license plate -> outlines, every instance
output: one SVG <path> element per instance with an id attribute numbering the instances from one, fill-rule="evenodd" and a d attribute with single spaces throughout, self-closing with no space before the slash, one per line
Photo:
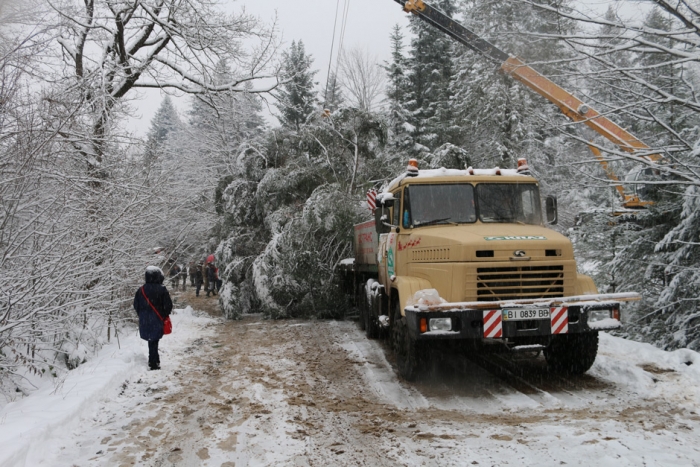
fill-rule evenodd
<path id="1" fill-rule="evenodd" d="M 542 309 L 504 309 L 502 313 L 503 313 L 503 320 L 506 321 L 531 320 L 546 319 L 550 319 L 550 311 L 547 307 Z"/>

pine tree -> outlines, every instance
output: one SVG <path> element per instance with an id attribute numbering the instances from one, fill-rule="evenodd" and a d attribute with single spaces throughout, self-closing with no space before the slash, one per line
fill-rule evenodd
<path id="1" fill-rule="evenodd" d="M 345 102 L 345 98 L 342 92 L 342 89 L 336 73 L 332 72 L 329 76 L 327 81 L 327 85 L 323 91 L 324 101 L 323 108 L 333 112 L 340 108 Z"/>
<path id="2" fill-rule="evenodd" d="M 406 98 L 409 115 L 409 123 L 414 129 L 414 141 L 418 144 L 417 148 L 428 150 L 436 148 L 449 140 L 449 133 L 452 122 L 452 113 L 450 107 L 450 94 L 449 85 L 454 74 L 453 59 L 454 42 L 442 32 L 416 18 L 411 18 L 411 29 L 414 35 L 411 44 L 408 62 L 409 71 L 408 75 L 409 89 Z M 435 6 L 451 17 L 455 11 L 453 0 L 439 0 Z"/>
<path id="3" fill-rule="evenodd" d="M 471 153 L 475 163 L 505 167 L 513 167 L 518 157 L 529 157 L 533 167 L 551 166 L 561 163 L 562 145 L 546 145 L 547 141 L 559 137 L 558 131 L 547 127 L 546 121 L 562 121 L 560 114 L 554 106 L 531 91 L 503 74 L 487 59 L 463 46 L 456 49 L 455 74 L 451 84 L 452 99 L 448 105 L 458 123 L 453 140 Z M 566 32 L 560 30 L 565 22 L 555 23 L 546 15 L 518 2 L 484 2 L 471 1 L 463 3 L 462 15 L 469 20 L 466 25 L 505 51 L 520 56 L 525 62 L 538 62 L 536 69 L 545 75 L 556 75 L 555 69 L 546 62 L 556 62 L 567 57 L 566 51 L 554 42 L 538 40 L 539 35 Z M 566 87 L 566 83 L 557 76 L 558 84 Z"/>
<path id="4" fill-rule="evenodd" d="M 666 348 L 688 347 L 694 350 L 700 350 L 700 311 L 698 293 L 700 286 L 700 205 L 700 190 L 694 186 L 686 189 L 680 220 L 655 247 L 663 260 L 658 262 L 665 265 L 663 272 L 664 287 L 652 309 L 653 313 L 647 313 L 643 322 L 651 324 L 652 331 L 656 331 L 652 337 Z"/>
<path id="5" fill-rule="evenodd" d="M 634 119 L 635 126 L 634 131 L 639 133 L 643 137 L 649 134 L 656 139 L 656 146 L 665 146 L 679 142 L 671 138 L 669 133 L 664 130 L 664 125 L 669 126 L 675 132 L 682 132 L 684 128 L 691 128 L 698 123 L 696 113 L 677 105 L 672 104 L 668 105 L 651 95 L 651 103 L 647 101 L 644 105 L 643 110 L 638 113 L 639 118 Z M 641 77 L 655 88 L 665 92 L 685 99 L 692 98 L 694 90 L 688 86 L 687 81 L 683 79 L 687 72 L 683 65 L 670 63 L 668 55 L 657 53 L 639 54 L 633 65 L 638 70 Z M 668 14 L 664 14 L 659 8 L 653 8 L 644 19 L 644 26 L 652 30 L 671 32 L 673 28 L 673 20 Z M 642 37 L 648 41 L 670 50 L 682 46 L 671 35 L 665 36 L 646 34 Z M 646 94 L 651 94 L 647 89 Z M 662 139 L 658 140 L 660 134 Z"/>
<path id="6" fill-rule="evenodd" d="M 280 113 L 278 117 L 283 126 L 297 130 L 306 122 L 308 118 L 316 109 L 317 98 L 314 88 L 317 83 L 313 81 L 317 71 L 311 69 L 313 62 L 312 56 L 306 54 L 303 42 L 301 40 L 297 42 L 293 41 L 289 50 L 283 54 L 283 82 L 276 94 L 277 100 L 276 106 Z"/>
<path id="7" fill-rule="evenodd" d="M 166 95 L 156 113 L 152 119 L 147 137 L 146 147 L 144 155 L 144 162 L 146 166 L 150 166 L 163 157 L 168 157 L 172 158 L 171 148 L 166 147 L 168 141 L 173 139 L 177 133 L 182 127 L 181 121 L 170 97 Z"/>
<path id="8" fill-rule="evenodd" d="M 390 37 L 392 54 L 390 63 L 385 63 L 384 68 L 387 74 L 388 84 L 386 93 L 388 104 L 389 126 L 394 147 L 400 150 L 409 148 L 413 126 L 408 124 L 407 97 L 408 78 L 407 77 L 407 60 L 404 54 L 404 37 L 400 25 L 395 25 Z"/>
<path id="9" fill-rule="evenodd" d="M 260 98 L 254 94 L 238 92 L 221 92 L 216 94 L 202 94 L 194 97 L 191 102 L 191 107 L 188 113 L 190 130 L 189 145 L 193 147 L 192 151 L 200 162 L 200 166 L 210 167 L 215 178 L 223 178 L 236 172 L 235 162 L 239 154 L 245 151 L 249 144 L 261 136 L 265 128 Z M 217 64 L 215 75 L 211 78 L 217 85 L 233 81 L 234 77 L 227 63 L 223 61 Z"/>

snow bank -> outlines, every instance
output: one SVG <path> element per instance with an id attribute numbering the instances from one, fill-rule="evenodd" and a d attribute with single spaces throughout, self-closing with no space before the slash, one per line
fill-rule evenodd
<path id="1" fill-rule="evenodd" d="M 700 406 L 700 354 L 688 349 L 679 349 L 668 353 L 649 344 L 631 341 L 600 332 L 600 343 L 598 357 L 589 374 L 613 382 L 617 385 L 646 398 L 671 401 L 685 407 L 692 411 L 697 411 Z"/>

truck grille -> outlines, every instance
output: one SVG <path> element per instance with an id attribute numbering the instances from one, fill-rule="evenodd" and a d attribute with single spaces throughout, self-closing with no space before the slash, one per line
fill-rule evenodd
<path id="1" fill-rule="evenodd" d="M 560 297 L 564 292 L 564 267 L 560 265 L 552 266 L 477 268 L 477 301 L 494 301 L 516 299 Z"/>

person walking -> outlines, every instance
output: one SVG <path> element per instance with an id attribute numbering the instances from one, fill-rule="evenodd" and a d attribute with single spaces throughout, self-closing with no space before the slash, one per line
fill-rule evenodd
<path id="1" fill-rule="evenodd" d="M 219 275 L 219 271 L 218 267 L 215 266 L 215 270 L 216 286 L 216 292 L 219 293 L 222 285 L 222 281 Z"/>
<path id="2" fill-rule="evenodd" d="M 198 297 L 203 283 L 203 269 L 202 264 L 196 264 L 194 267 L 194 272 L 192 275 L 193 279 L 194 278 L 196 289 L 196 297 Z"/>
<path id="3" fill-rule="evenodd" d="M 203 287 L 205 291 L 209 291 L 209 282 L 208 267 L 208 263 L 205 259 L 202 267 Z"/>
<path id="4" fill-rule="evenodd" d="M 160 370 L 160 363 L 158 348 L 159 340 L 163 337 L 164 321 L 170 314 L 172 310 L 172 302 L 167 288 L 163 285 L 164 275 L 160 268 L 153 266 L 148 266 L 145 273 L 145 284 L 136 291 L 133 305 L 139 319 L 139 332 L 142 339 L 148 341 L 149 354 L 148 363 L 150 370 Z"/>
<path id="5" fill-rule="evenodd" d="M 193 259 L 188 265 L 188 271 L 190 278 L 190 283 L 192 287 L 196 286 L 195 278 L 194 275 L 196 268 L 197 264 Z"/>
<path id="6" fill-rule="evenodd" d="M 171 281 L 171 285 L 173 288 L 173 290 L 178 290 L 180 275 L 179 277 L 180 271 L 180 267 L 175 263 L 171 266 L 170 270 L 169 275 Z"/>
<path id="7" fill-rule="evenodd" d="M 186 286 L 188 273 L 188 269 L 187 265 L 183 263 L 181 270 L 181 274 L 182 278 L 181 277 L 182 286 L 182 290 L 185 291 L 186 290 Z"/>
<path id="8" fill-rule="evenodd" d="M 215 296 L 217 295 L 216 288 L 217 281 L 216 277 L 215 266 L 212 262 L 207 265 L 207 274 L 209 287 L 207 289 L 207 298 L 211 292 Z"/>

